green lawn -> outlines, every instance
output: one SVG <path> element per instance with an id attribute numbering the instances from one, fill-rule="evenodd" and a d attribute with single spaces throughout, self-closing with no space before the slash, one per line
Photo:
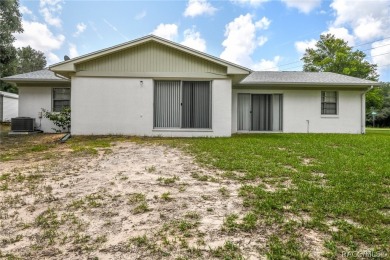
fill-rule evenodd
<path id="1" fill-rule="evenodd" d="M 267 255 L 271 258 L 278 258 L 282 255 L 295 258 L 305 258 L 304 243 L 298 238 L 302 230 L 318 232 L 326 238 L 323 245 L 328 249 L 327 257 L 336 258 L 344 251 L 372 250 L 373 252 L 390 254 L 390 129 L 385 130 L 369 129 L 366 135 L 312 134 L 266 134 L 236 135 L 231 138 L 207 138 L 174 140 L 175 145 L 185 143 L 189 152 L 194 154 L 199 162 L 227 171 L 226 177 L 241 180 L 243 185 L 240 191 L 244 205 L 251 211 L 239 222 L 236 216 L 229 216 L 226 223 L 228 227 L 246 232 L 258 232 L 271 227 L 273 231 L 269 238 Z M 290 215 L 298 216 L 297 221 L 287 221 Z"/>

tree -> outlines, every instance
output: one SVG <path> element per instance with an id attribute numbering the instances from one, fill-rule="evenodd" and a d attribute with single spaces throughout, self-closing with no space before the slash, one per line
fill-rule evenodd
<path id="1" fill-rule="evenodd" d="M 360 50 L 353 51 L 346 41 L 336 38 L 333 34 L 320 35 L 320 40 L 316 43 L 315 48 L 307 48 L 302 59 L 304 63 L 303 70 L 311 72 L 332 72 L 365 79 L 377 81 L 379 77 L 376 64 L 372 64 L 365 60 L 366 54 Z"/>
<path id="2" fill-rule="evenodd" d="M 38 70 L 44 69 L 46 65 L 46 59 L 43 52 L 35 50 L 29 46 L 25 47 L 19 48 L 17 50 L 17 72 L 18 74 L 30 72 Z"/>
<path id="3" fill-rule="evenodd" d="M 19 11 L 19 4 L 18 0 L 0 0 L 0 77 L 4 77 L 13 75 L 16 71 L 17 60 L 16 59 L 16 48 L 12 45 L 15 39 L 12 33 L 19 33 L 23 32 L 21 21 L 21 15 Z M 0 90 L 4 90 L 13 92 L 17 91 L 15 87 L 11 84 L 0 81 Z"/>

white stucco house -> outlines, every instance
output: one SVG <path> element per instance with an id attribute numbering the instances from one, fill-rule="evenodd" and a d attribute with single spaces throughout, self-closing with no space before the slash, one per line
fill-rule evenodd
<path id="1" fill-rule="evenodd" d="M 10 122 L 12 117 L 13 118 L 18 116 L 18 98 L 19 98 L 18 94 L 11 93 L 2 91 L 0 91 L 0 122 Z"/>
<path id="2" fill-rule="evenodd" d="M 122 44 L 58 63 L 45 70 L 3 78 L 4 81 L 16 83 L 20 92 L 19 115 L 36 118 L 37 127 L 46 132 L 51 132 L 53 125 L 45 119 L 39 119 L 41 108 L 59 112 L 64 106 L 71 106 L 72 127 L 70 132 L 75 135 L 94 135 L 115 134 L 149 136 L 173 136 L 182 137 L 205 136 L 230 136 L 234 133 L 269 132 L 300 133 L 352 133 L 357 134 L 365 132 L 365 94 L 376 82 L 356 78 L 332 73 L 300 72 L 257 72 L 170 41 L 151 35 Z"/>

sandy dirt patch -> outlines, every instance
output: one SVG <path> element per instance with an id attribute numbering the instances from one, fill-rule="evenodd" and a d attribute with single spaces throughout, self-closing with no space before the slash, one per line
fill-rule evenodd
<path id="1" fill-rule="evenodd" d="M 227 240 L 232 242 L 246 259 L 259 259 L 259 248 L 264 248 L 266 240 L 263 234 L 259 233 L 230 234 L 223 230 L 223 223 L 226 216 L 233 213 L 242 216 L 246 213 L 238 193 L 240 183 L 222 178 L 222 172 L 198 166 L 192 157 L 177 149 L 163 146 L 140 144 L 129 142 L 118 142 L 108 149 L 99 149 L 98 156 L 74 156 L 69 152 L 60 160 L 1 162 L 2 190 L 0 219 L 1 223 L 0 240 L 1 253 L 4 257 L 8 254 L 24 258 L 77 259 L 154 259 L 159 258 L 174 259 L 178 257 L 197 258 L 211 258 L 218 257 L 218 250 L 227 250 L 224 246 Z"/>

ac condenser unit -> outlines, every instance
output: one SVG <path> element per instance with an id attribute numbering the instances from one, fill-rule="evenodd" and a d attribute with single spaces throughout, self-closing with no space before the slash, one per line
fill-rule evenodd
<path id="1" fill-rule="evenodd" d="M 35 118 L 23 117 L 18 117 L 16 118 L 12 118 L 11 121 L 11 131 L 18 132 L 33 132 L 35 127 Z"/>

